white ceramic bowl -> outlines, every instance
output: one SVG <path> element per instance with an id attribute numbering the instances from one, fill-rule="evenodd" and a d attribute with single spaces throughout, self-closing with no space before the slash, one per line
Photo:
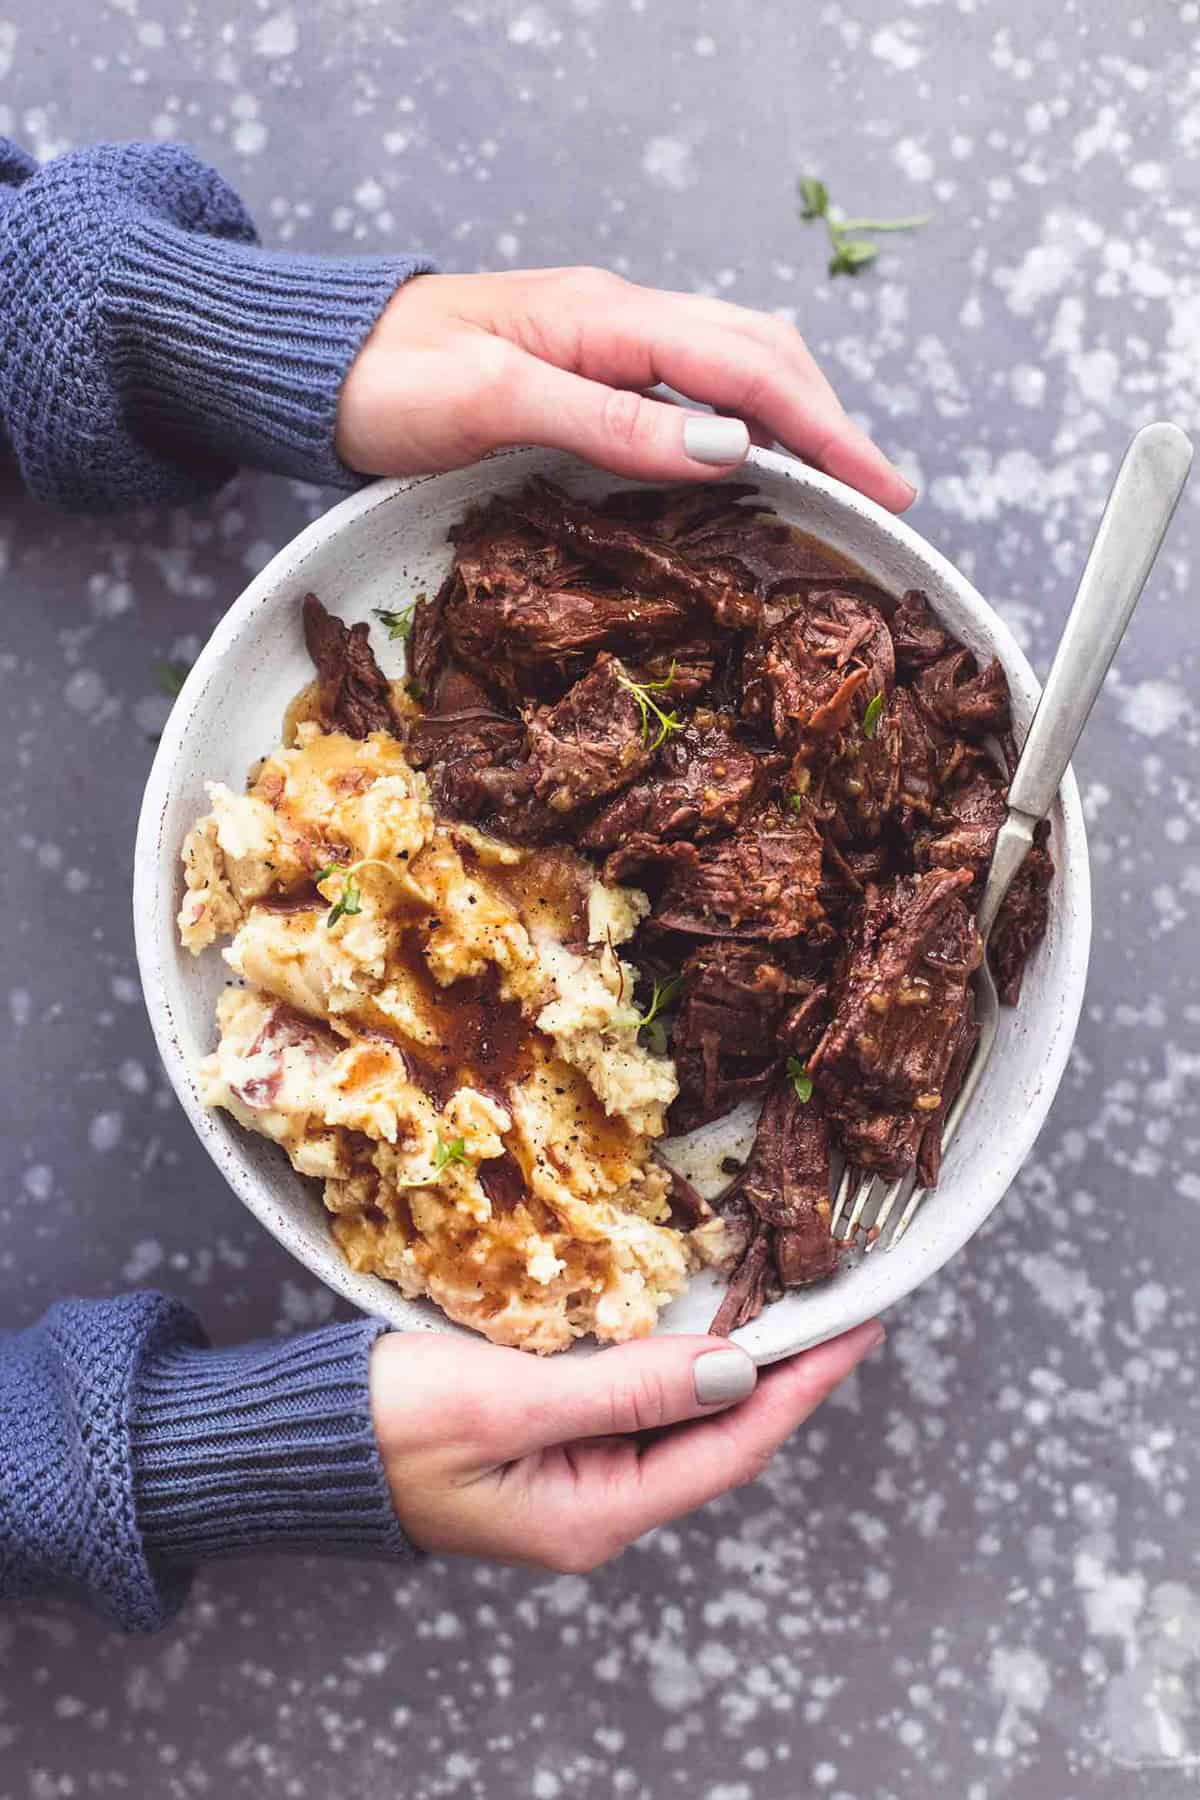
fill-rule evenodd
<path id="1" fill-rule="evenodd" d="M 314 1274 L 354 1304 L 400 1328 L 464 1332 L 428 1303 L 406 1301 L 392 1285 L 349 1269 L 331 1239 L 317 1183 L 293 1173 L 281 1150 L 200 1104 L 194 1071 L 214 1040 L 213 1012 L 226 969 L 215 949 L 197 960 L 180 949 L 174 924 L 181 893 L 179 853 L 185 832 L 206 806 L 206 779 L 242 786 L 250 764 L 276 743 L 285 706 L 312 675 L 302 638 L 298 600 L 310 588 L 349 623 L 436 587 L 450 557 L 445 533 L 469 503 L 542 472 L 587 498 L 621 484 L 559 453 L 521 448 L 452 474 L 376 483 L 337 505 L 278 553 L 225 615 L 194 665 L 170 716 L 149 776 L 138 828 L 134 888 L 137 951 L 147 1005 L 163 1062 L 184 1108 L 215 1163 L 260 1222 Z M 892 1306 L 942 1266 L 973 1235 L 1003 1196 L 1039 1133 L 1064 1071 L 1082 1002 L 1091 929 L 1087 845 L 1076 785 L 1069 773 L 1052 816 L 1055 879 L 1047 936 L 1030 963 L 1019 1008 L 1005 1014 L 995 1054 L 944 1165 L 941 1183 L 896 1251 L 860 1260 L 821 1287 L 786 1295 L 737 1336 L 764 1363 L 824 1340 Z M 780 515 L 847 554 L 891 592 L 923 587 L 946 627 L 982 657 L 999 656 L 1009 678 L 1018 733 L 1029 723 L 1039 692 L 1032 671 L 1005 625 L 966 579 L 909 527 L 842 485 L 777 454 L 752 450 L 748 474 Z M 661 1317 L 662 1331 L 703 1331 L 714 1313 L 719 1286 L 705 1273 Z M 385 669 L 394 674 L 403 654 L 377 628 L 372 637 Z"/>

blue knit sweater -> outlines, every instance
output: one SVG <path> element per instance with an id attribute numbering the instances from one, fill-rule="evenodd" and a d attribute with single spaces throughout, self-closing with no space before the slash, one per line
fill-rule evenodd
<path id="1" fill-rule="evenodd" d="M 333 447 L 338 390 L 358 347 L 398 283 L 433 266 L 423 257 L 341 259 L 281 255 L 261 250 L 241 202 L 213 171 L 176 145 L 110 145 L 65 155 L 39 169 L 17 146 L 0 138 L 0 435 L 34 496 L 79 511 L 198 498 L 246 463 L 323 483 L 355 484 Z M 371 1428 L 367 1368 L 379 1324 L 365 1320 L 289 1339 L 213 1351 L 191 1311 L 161 1294 L 139 1293 L 108 1301 L 64 1300 L 27 1331 L 0 1333 L 0 1600 L 67 1590 L 87 1599 L 126 1630 L 154 1630 L 177 1608 L 197 1561 L 235 1551 L 290 1548 L 396 1556 L 406 1553 Z"/>

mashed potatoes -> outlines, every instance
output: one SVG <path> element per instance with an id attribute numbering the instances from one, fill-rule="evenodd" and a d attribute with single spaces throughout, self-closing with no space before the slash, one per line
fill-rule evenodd
<path id="1" fill-rule="evenodd" d="M 433 815 L 424 778 L 407 765 L 400 742 L 383 732 L 359 741 L 308 722 L 258 768 L 246 795 L 212 783 L 209 810 L 183 847 L 186 893 L 178 920 L 182 943 L 197 955 L 219 939 L 235 977 L 218 1002 L 219 1044 L 200 1069 L 204 1099 L 281 1145 L 298 1171 L 322 1180 L 336 1240 L 353 1268 L 379 1274 L 497 1342 L 552 1353 L 586 1332 L 616 1342 L 646 1333 L 695 1265 L 723 1255 L 722 1227 L 715 1218 L 686 1234 L 668 1224 L 670 1175 L 651 1153 L 677 1089 L 672 1063 L 645 1048 L 631 999 L 637 974 L 616 949 L 631 936 L 648 905 L 638 890 L 603 887 L 570 851 L 521 851 Z"/>

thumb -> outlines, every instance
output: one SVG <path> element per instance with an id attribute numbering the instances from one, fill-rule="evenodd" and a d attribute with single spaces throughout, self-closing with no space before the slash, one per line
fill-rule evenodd
<path id="1" fill-rule="evenodd" d="M 621 1345 L 590 1355 L 540 1361 L 525 1357 L 503 1405 L 507 1418 L 495 1421 L 508 1442 L 507 1456 L 517 1458 L 547 1447 L 589 1437 L 626 1436 L 713 1414 L 751 1395 L 759 1374 L 751 1357 L 742 1348 L 718 1338 L 661 1336 Z"/>
<path id="2" fill-rule="evenodd" d="M 486 407 L 481 421 L 495 445 L 530 443 L 564 449 L 617 475 L 644 480 L 694 480 L 718 476 L 746 460 L 751 434 L 741 419 L 687 409 L 631 389 L 615 387 L 566 371 L 532 356 L 521 354 L 519 378 L 504 384 L 504 403 L 488 426 Z"/>

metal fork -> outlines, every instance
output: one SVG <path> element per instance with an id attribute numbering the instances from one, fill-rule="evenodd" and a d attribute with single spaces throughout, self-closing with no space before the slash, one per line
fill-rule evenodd
<path id="1" fill-rule="evenodd" d="M 975 1093 L 997 1036 L 1000 1003 L 987 958 L 988 940 L 1002 902 L 1033 840 L 1034 829 L 1051 807 L 1075 747 L 1139 599 L 1187 479 L 1193 452 L 1189 438 L 1174 424 L 1159 421 L 1138 431 L 1127 449 L 1102 516 L 1079 586 L 1009 789 L 1007 814 L 998 834 L 976 919 L 984 950 L 975 988 L 979 1040 L 958 1094 L 944 1121 L 942 1145 L 947 1148 Z M 906 1233 L 928 1190 L 916 1184 L 912 1173 L 891 1182 L 847 1165 L 841 1173 L 831 1212 L 831 1232 L 839 1242 L 849 1243 L 861 1225 L 870 1231 L 866 1249 L 894 1248 Z M 908 1198 L 890 1234 L 886 1227 L 906 1190 Z"/>

